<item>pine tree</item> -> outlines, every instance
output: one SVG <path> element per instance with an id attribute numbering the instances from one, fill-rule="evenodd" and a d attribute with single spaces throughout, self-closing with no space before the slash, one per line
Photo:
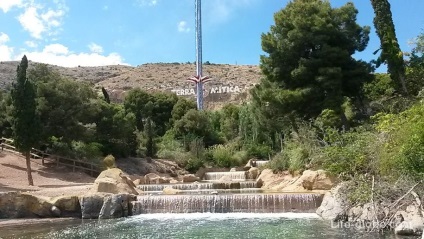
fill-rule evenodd
<path id="1" fill-rule="evenodd" d="M 36 112 L 36 103 L 35 99 L 36 95 L 34 87 L 30 80 L 27 79 L 26 73 L 28 66 L 28 61 L 26 56 L 24 55 L 19 66 L 17 68 L 17 77 L 11 93 L 13 109 L 13 135 L 14 143 L 18 151 L 19 151 L 25 156 L 27 169 L 28 181 L 29 185 L 34 185 L 31 173 L 30 156 L 30 152 L 32 148 L 37 142 L 39 135 L 40 124 Z"/>

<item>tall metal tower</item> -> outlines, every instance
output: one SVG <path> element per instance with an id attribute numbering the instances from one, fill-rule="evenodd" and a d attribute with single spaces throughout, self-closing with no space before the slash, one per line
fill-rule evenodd
<path id="1" fill-rule="evenodd" d="M 196 97 L 198 111 L 203 109 L 203 83 L 205 83 L 210 80 L 208 76 L 202 76 L 202 37 L 201 14 L 201 0 L 195 0 L 195 11 L 196 45 L 196 76 L 194 76 L 188 79 L 190 81 L 194 82 L 196 85 Z"/>

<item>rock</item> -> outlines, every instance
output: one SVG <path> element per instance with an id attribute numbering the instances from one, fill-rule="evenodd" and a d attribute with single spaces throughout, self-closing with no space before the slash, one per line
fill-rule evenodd
<path id="1" fill-rule="evenodd" d="M 170 182 L 170 184 L 175 184 L 180 183 L 178 180 L 172 179 Z"/>
<path id="2" fill-rule="evenodd" d="M 81 208 L 78 197 L 76 196 L 58 196 L 60 197 L 56 197 L 51 200 L 52 204 L 57 207 L 61 210 L 61 216 L 64 217 L 70 216 L 71 217 L 81 217 Z"/>
<path id="3" fill-rule="evenodd" d="M 57 217 L 60 217 L 61 215 L 61 211 L 58 207 L 54 206 L 52 206 L 50 210 L 51 210 L 52 214 Z"/>
<path id="4" fill-rule="evenodd" d="M 136 179 L 133 181 L 134 185 L 138 186 L 137 185 L 145 184 L 145 178 L 143 177 Z"/>
<path id="5" fill-rule="evenodd" d="M 145 180 L 145 184 L 166 184 L 171 182 L 172 178 L 168 178 L 162 177 L 154 173 L 148 173 L 150 174 L 146 174 L 144 178 Z"/>
<path id="6" fill-rule="evenodd" d="M 311 170 L 305 170 L 300 178 L 301 182 L 302 180 L 302 185 L 305 189 L 310 190 L 329 190 L 335 185 L 336 181 L 335 177 L 330 176 L 326 171 L 322 170 L 313 171 Z"/>
<path id="7" fill-rule="evenodd" d="M 163 194 L 168 195 L 174 195 L 179 193 L 180 191 L 181 193 L 181 190 L 175 189 L 171 187 L 165 187 L 163 190 Z"/>
<path id="8" fill-rule="evenodd" d="M 402 221 L 395 229 L 395 233 L 396 235 L 409 236 L 418 236 L 422 235 L 422 231 L 423 226 L 421 225 L 413 224 L 409 222 L 405 221 Z"/>
<path id="9" fill-rule="evenodd" d="M 125 217 L 129 215 L 129 202 L 135 200 L 135 196 L 132 196 L 128 194 L 114 194 L 116 195 L 105 196 L 103 202 L 103 204 L 98 217 L 100 219 L 107 219 Z"/>
<path id="10" fill-rule="evenodd" d="M 126 176 L 124 174 L 120 169 L 116 168 L 112 168 L 103 171 L 97 178 L 94 183 L 93 188 L 92 186 L 91 192 L 96 193 L 100 192 L 103 193 L 111 193 L 115 194 L 126 193 L 131 194 L 138 195 L 138 192 L 136 191 L 134 183 Z"/>
<path id="11" fill-rule="evenodd" d="M 81 215 L 82 219 L 97 219 L 103 206 L 103 196 L 98 194 L 93 194 L 91 195 L 86 195 L 79 197 L 79 201 L 81 208 Z"/>
<path id="12" fill-rule="evenodd" d="M 193 174 L 185 174 L 187 175 L 183 175 L 182 181 L 185 183 L 190 183 L 198 181 L 200 181 L 200 178 L 196 176 Z"/>
<path id="13" fill-rule="evenodd" d="M 251 167 L 246 173 L 246 179 L 252 179 L 254 180 L 259 176 L 260 172 L 259 168 L 255 167 Z"/>
<path id="14" fill-rule="evenodd" d="M 400 235 L 417 236 L 422 234 L 424 227 L 424 220 L 421 213 L 420 208 L 415 205 L 408 205 L 404 211 L 399 211 L 397 215 L 395 216 L 402 217 L 403 221 L 398 225 L 395 228 L 395 234 Z"/>
<path id="15" fill-rule="evenodd" d="M 346 213 L 348 206 L 348 202 L 346 197 L 346 193 L 347 183 L 341 183 L 330 191 L 325 194 L 322 202 L 320 207 L 317 209 L 316 213 L 324 219 L 329 220 L 336 222 L 339 221 L 346 221 L 347 217 Z"/>

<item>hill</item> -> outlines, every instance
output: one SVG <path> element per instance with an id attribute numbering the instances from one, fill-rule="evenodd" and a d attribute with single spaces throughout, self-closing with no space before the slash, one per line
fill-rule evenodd
<path id="1" fill-rule="evenodd" d="M 121 101 L 124 97 L 126 92 L 133 88 L 139 87 L 149 92 L 157 91 L 166 92 L 174 92 L 178 95 L 195 98 L 194 84 L 186 80 L 195 74 L 195 64 L 169 63 L 156 63 L 154 64 L 144 64 L 136 67 L 120 65 L 103 66 L 95 67 L 75 67 L 71 68 L 49 65 L 51 69 L 70 79 L 90 82 L 97 89 L 103 87 L 108 90 L 112 100 Z M 205 84 L 205 106 L 208 108 L 214 108 L 218 107 L 224 103 L 231 102 L 238 103 L 248 100 L 248 95 L 247 91 L 257 84 L 262 75 L 258 66 L 252 65 L 206 64 L 203 68 L 203 75 L 208 76 L 213 80 Z M 19 62 L 15 61 L 9 61 L 7 62 L 0 62 L 0 89 L 6 89 L 10 87 L 16 73 L 16 68 Z M 31 61 L 29 68 L 33 67 L 36 63 Z"/>

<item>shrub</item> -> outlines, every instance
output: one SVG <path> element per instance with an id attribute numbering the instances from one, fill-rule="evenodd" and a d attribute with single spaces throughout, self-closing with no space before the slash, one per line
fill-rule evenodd
<path id="1" fill-rule="evenodd" d="M 261 144 L 251 144 L 246 147 L 246 150 L 249 157 L 254 157 L 260 159 L 268 159 L 270 154 L 272 153 L 272 150 L 270 146 Z"/>
<path id="2" fill-rule="evenodd" d="M 216 166 L 221 167 L 229 167 L 238 166 L 242 163 L 237 159 L 239 158 L 234 157 L 235 151 L 231 146 L 227 145 L 214 145 L 208 149 L 209 151 L 208 155 L 212 158 L 212 161 Z"/>
<path id="3" fill-rule="evenodd" d="M 283 171 L 289 169 L 289 160 L 286 154 L 280 152 L 273 156 L 273 157 L 264 167 L 271 169 L 275 173 L 281 171 Z"/>
<path id="4" fill-rule="evenodd" d="M 197 172 L 199 169 L 200 168 L 204 166 L 204 161 L 201 159 L 195 157 L 191 157 L 185 162 L 183 163 L 185 164 L 184 167 L 185 169 L 190 172 L 193 173 Z"/>

